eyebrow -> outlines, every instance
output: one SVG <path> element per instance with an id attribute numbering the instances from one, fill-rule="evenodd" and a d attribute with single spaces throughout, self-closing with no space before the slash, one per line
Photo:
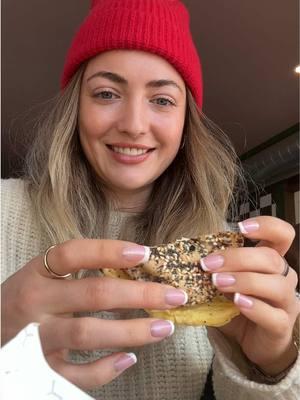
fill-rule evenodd
<path id="1" fill-rule="evenodd" d="M 87 82 L 94 78 L 98 77 L 102 77 L 111 81 L 115 83 L 123 84 L 124 85 L 128 85 L 128 81 L 123 77 L 118 74 L 112 72 L 106 71 L 100 71 L 90 76 L 87 80 Z M 159 88 L 165 86 L 171 86 L 175 87 L 181 91 L 182 93 L 183 91 L 182 89 L 175 81 L 167 79 L 158 79 L 160 80 L 155 80 L 149 81 L 146 85 L 146 87 Z"/>

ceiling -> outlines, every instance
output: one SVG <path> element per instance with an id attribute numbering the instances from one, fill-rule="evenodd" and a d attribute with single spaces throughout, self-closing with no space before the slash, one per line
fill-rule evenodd
<path id="1" fill-rule="evenodd" d="M 298 41 L 298 0 L 268 0 L 252 1 L 230 0 L 183 0 L 190 12 L 192 33 L 201 58 L 204 78 L 204 113 L 229 135 L 240 155 L 294 125 L 298 122 L 298 111 L 299 75 L 294 72 L 294 68 L 299 64 Z M 74 32 L 86 14 L 89 7 L 89 0 L 2 0 L 2 176 L 12 175 L 30 142 L 29 121 L 37 115 L 41 109 L 40 104 L 56 94 L 59 89 L 59 81 L 65 55 Z"/>

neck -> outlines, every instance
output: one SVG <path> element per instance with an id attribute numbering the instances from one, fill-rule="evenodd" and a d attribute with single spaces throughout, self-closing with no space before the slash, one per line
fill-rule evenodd
<path id="1" fill-rule="evenodd" d="M 148 187 L 146 188 L 141 188 L 134 191 L 128 191 L 119 189 L 113 192 L 114 197 L 116 200 L 116 207 L 117 211 L 134 213 L 142 212 L 145 208 L 149 197 L 151 192 L 152 187 Z"/>

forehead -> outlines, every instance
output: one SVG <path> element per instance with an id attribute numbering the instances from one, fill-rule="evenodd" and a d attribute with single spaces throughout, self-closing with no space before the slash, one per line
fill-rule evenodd
<path id="1" fill-rule="evenodd" d="M 183 86 L 184 86 L 184 82 L 177 70 L 165 59 L 157 55 L 143 51 L 131 50 L 111 50 L 100 54 L 91 59 L 88 63 L 85 70 L 84 77 L 87 78 L 101 70 L 103 70 L 117 73 L 125 77 L 128 81 L 133 80 L 172 79 Z"/>

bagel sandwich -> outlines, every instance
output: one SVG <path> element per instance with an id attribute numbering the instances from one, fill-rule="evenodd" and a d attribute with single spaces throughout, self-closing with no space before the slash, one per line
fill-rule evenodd
<path id="1" fill-rule="evenodd" d="M 174 323 L 182 325 L 202 325 L 218 327 L 227 323 L 233 318 L 239 314 L 239 310 L 232 301 L 225 297 L 213 284 L 211 278 L 211 273 L 204 271 L 201 266 L 200 259 L 214 252 L 231 247 L 241 247 L 245 244 L 242 234 L 238 232 L 225 231 L 214 234 L 205 234 L 195 238 L 182 238 L 170 243 L 150 247 L 150 255 L 148 261 L 133 268 L 117 270 L 102 268 L 103 275 L 117 278 L 157 282 L 169 285 L 179 289 L 183 289 L 188 295 L 188 300 L 185 305 L 167 310 L 145 310 L 150 316 L 155 318 L 172 320 Z"/>

